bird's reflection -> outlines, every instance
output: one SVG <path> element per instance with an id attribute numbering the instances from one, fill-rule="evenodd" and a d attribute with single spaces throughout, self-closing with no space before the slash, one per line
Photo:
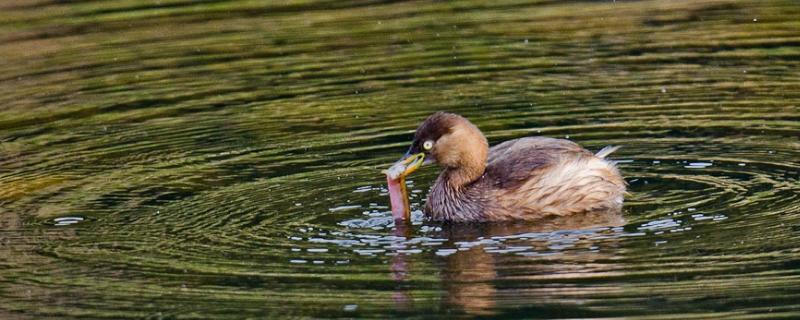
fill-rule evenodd
<path id="1" fill-rule="evenodd" d="M 396 284 L 396 288 L 393 294 L 393 299 L 395 307 L 398 310 L 405 311 L 413 308 L 413 300 L 408 289 L 407 282 L 409 279 L 409 265 L 404 254 L 397 254 L 391 258 L 391 270 L 393 279 Z M 408 223 L 399 223 L 395 226 L 394 235 L 399 237 L 408 238 L 410 237 L 411 227 Z"/>
<path id="2" fill-rule="evenodd" d="M 590 277 L 611 272 L 617 267 L 609 262 L 615 257 L 607 250 L 592 250 L 601 243 L 605 249 L 616 246 L 617 238 L 607 235 L 625 222 L 620 214 L 573 216 L 567 218 L 554 218 L 533 223 L 497 224 L 445 224 L 439 226 L 441 230 L 430 236 L 448 239 L 442 246 L 458 248 L 455 252 L 444 257 L 437 257 L 441 275 L 443 307 L 475 315 L 494 315 L 501 299 L 530 299 L 531 303 L 563 302 L 558 297 L 579 297 L 591 290 L 591 286 L 573 287 L 563 285 L 556 287 L 548 286 L 549 282 Z M 413 308 L 413 301 L 406 283 L 413 273 L 413 266 L 403 254 L 398 254 L 391 260 L 391 270 L 398 287 L 394 296 L 396 309 L 407 310 Z M 497 249 L 494 239 L 533 249 L 525 252 L 532 254 L 516 254 Z M 394 235 L 408 239 L 412 235 L 408 225 L 397 225 Z M 562 240 L 569 242 L 571 250 L 563 249 L 556 243 Z M 525 286 L 507 285 L 527 281 Z"/>

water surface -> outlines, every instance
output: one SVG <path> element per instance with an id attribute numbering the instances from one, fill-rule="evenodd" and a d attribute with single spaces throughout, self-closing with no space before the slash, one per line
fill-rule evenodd
<path id="1" fill-rule="evenodd" d="M 800 6 L 794 1 L 499 1 L 492 2 L 290 1 L 66 1 L 34 0 L 0 3 L 0 242 L 0 318 L 217 319 L 288 317 L 464 317 L 799 318 L 800 310 Z M 611 144 L 624 145 L 614 156 L 629 185 L 624 224 L 443 226 L 423 221 L 420 209 L 437 169 L 428 166 L 411 178 L 414 226 L 400 231 L 392 224 L 381 170 L 404 153 L 417 122 L 438 109 L 461 113 L 481 128 L 492 143 L 532 135 L 569 138 L 594 151 Z"/>

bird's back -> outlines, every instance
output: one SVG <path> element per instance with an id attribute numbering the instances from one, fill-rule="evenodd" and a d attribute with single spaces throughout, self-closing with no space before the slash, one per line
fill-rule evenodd
<path id="1" fill-rule="evenodd" d="M 561 216 L 598 211 L 617 211 L 621 208 L 625 187 L 625 183 L 613 163 L 603 158 L 615 149 L 605 149 L 596 155 L 568 140 L 540 137 L 528 137 L 504 142 L 490 148 L 485 175 L 475 187 L 481 190 L 490 202 L 485 204 L 484 220 L 536 220 L 552 216 Z"/>

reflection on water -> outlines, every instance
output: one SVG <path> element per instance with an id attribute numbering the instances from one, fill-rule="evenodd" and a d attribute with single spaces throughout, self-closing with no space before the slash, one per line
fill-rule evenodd
<path id="1" fill-rule="evenodd" d="M 613 252 L 615 239 L 626 235 L 621 228 L 612 227 L 623 222 L 621 216 L 614 214 L 606 215 L 600 214 L 581 222 L 577 220 L 557 218 L 543 223 L 500 225 L 445 225 L 440 236 L 450 240 L 444 246 L 452 245 L 456 248 L 445 251 L 439 249 L 444 260 L 440 274 L 446 294 L 444 304 L 448 309 L 461 310 L 469 314 L 484 315 L 494 315 L 497 302 L 505 303 L 506 297 L 512 297 L 518 301 L 541 301 L 560 300 L 553 296 L 571 294 L 591 294 L 592 289 L 571 288 L 567 286 L 556 288 L 530 288 L 501 287 L 508 281 L 520 280 L 535 281 L 545 279 L 574 279 L 584 277 L 595 277 L 614 269 L 613 264 L 593 264 L 599 260 L 612 260 L 608 252 Z M 510 265 L 525 266 L 525 276 L 516 275 Z"/>
<path id="2" fill-rule="evenodd" d="M 617 318 L 626 317 L 707 318 L 800 318 L 800 153 L 800 45 L 800 10 L 795 1 L 503 1 L 415 2 L 393 1 L 159 1 L 34 1 L 0 2 L 0 188 L 0 319 L 74 319 L 344 317 L 468 317 Z M 442 225 L 426 222 L 420 210 L 437 169 L 424 167 L 409 182 L 414 223 L 404 230 L 391 221 L 382 170 L 402 154 L 417 123 L 438 109 L 464 114 L 485 132 L 491 144 L 530 135 L 569 138 L 594 151 L 606 145 L 623 145 L 614 156 L 630 187 L 622 220 L 594 221 L 588 217 L 523 225 Z"/>

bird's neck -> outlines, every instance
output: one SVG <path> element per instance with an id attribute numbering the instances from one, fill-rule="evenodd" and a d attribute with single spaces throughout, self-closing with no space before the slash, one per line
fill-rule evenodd
<path id="1" fill-rule="evenodd" d="M 462 190 L 469 185 L 480 178 L 483 174 L 485 170 L 486 164 L 478 162 L 471 165 L 467 165 L 451 168 L 446 168 L 440 176 L 440 182 L 446 185 L 448 188 L 456 190 Z"/>
<path id="2" fill-rule="evenodd" d="M 439 221 L 477 221 L 482 219 L 483 207 L 482 198 L 476 195 L 475 182 L 480 179 L 483 174 L 483 169 L 479 172 L 474 168 L 467 170 L 463 168 L 447 168 L 440 175 L 429 194 L 426 206 L 426 212 L 431 219 Z"/>

